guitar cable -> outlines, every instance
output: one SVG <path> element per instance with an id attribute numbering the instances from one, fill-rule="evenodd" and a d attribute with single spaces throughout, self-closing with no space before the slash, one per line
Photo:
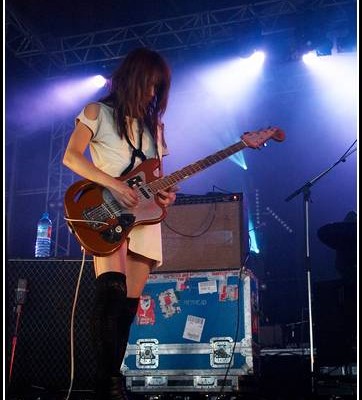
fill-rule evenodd
<path id="1" fill-rule="evenodd" d="M 236 315 L 237 322 L 236 323 L 236 327 L 234 335 L 233 347 L 232 347 L 230 359 L 227 366 L 226 371 L 224 375 L 220 390 L 216 396 L 216 400 L 222 400 L 224 391 L 225 391 L 227 380 L 231 367 L 233 359 L 235 355 L 236 346 L 238 342 L 238 338 L 240 327 L 240 301 L 241 285 L 243 272 L 244 274 L 246 270 L 246 264 L 249 258 L 250 254 L 251 253 L 247 253 L 244 262 L 242 262 L 239 269 L 238 278 L 238 297 Z"/>
<path id="2" fill-rule="evenodd" d="M 234 357 L 238 338 L 240 326 L 240 311 L 241 313 L 240 304 L 240 297 L 241 289 L 242 275 L 248 270 L 246 265 L 250 257 L 250 250 L 244 255 L 246 256 L 242 261 L 239 269 L 238 278 L 238 299 L 237 304 L 236 317 L 237 321 L 234 336 L 234 340 L 230 359 L 228 364 L 226 370 L 221 386 L 221 388 L 216 397 L 216 400 L 222 400 L 224 391 L 225 391 L 227 379 L 231 368 L 232 361 Z M 249 236 L 249 250 L 250 248 L 251 240 L 250 235 Z"/>
<path id="3" fill-rule="evenodd" d="M 84 268 L 85 262 L 85 255 L 86 253 L 84 248 L 82 247 L 83 256 L 77 283 L 75 291 L 74 299 L 72 309 L 71 317 L 70 336 L 70 356 L 71 362 L 70 369 L 70 383 L 68 391 L 67 396 L 64 400 L 69 400 L 72 389 L 74 380 L 74 323 L 76 306 L 78 298 L 80 283 Z"/>
<path id="4" fill-rule="evenodd" d="M 168 223 L 166 219 L 163 220 L 164 225 L 171 231 L 183 237 L 187 237 L 194 238 L 199 237 L 203 235 L 209 231 L 214 222 L 216 218 L 216 203 L 214 203 L 213 206 L 213 210 L 210 210 L 203 223 L 207 221 L 205 220 L 211 215 L 210 221 L 207 225 L 201 232 L 193 234 L 187 234 L 175 229 Z"/>

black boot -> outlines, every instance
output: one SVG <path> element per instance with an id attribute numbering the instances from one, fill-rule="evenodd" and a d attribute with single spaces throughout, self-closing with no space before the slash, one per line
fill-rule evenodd
<path id="1" fill-rule="evenodd" d="M 126 392 L 124 377 L 119 373 L 127 345 L 130 328 L 132 322 L 137 311 L 138 299 L 127 299 L 126 294 L 126 278 L 124 274 L 113 272 L 108 272 L 100 275 L 96 281 L 96 289 L 95 304 L 93 312 L 92 325 L 92 331 L 96 355 L 96 400 L 129 400 Z"/>
<path id="2" fill-rule="evenodd" d="M 96 381 L 95 394 L 95 400 L 130 400 L 130 397 L 126 389 L 125 379 L 119 372 L 118 376 L 111 376 L 106 379 L 99 379 Z"/>

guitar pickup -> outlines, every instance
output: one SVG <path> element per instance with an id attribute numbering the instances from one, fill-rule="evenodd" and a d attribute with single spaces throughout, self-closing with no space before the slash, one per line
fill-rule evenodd
<path id="1" fill-rule="evenodd" d="M 135 187 L 135 186 L 139 187 L 143 182 L 142 178 L 138 175 L 127 180 L 127 183 L 129 187 Z"/>
<path id="2" fill-rule="evenodd" d="M 146 199 L 150 199 L 151 196 L 149 194 L 145 189 L 141 187 L 140 189 L 139 187 L 139 190 Z"/>

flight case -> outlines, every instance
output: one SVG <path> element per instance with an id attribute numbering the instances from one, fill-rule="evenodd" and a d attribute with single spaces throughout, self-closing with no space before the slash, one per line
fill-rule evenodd
<path id="1" fill-rule="evenodd" d="M 258 295 L 257 280 L 249 270 L 232 270 L 179 272 L 151 274 L 145 287 L 131 332 L 122 369 L 126 379 L 128 389 L 134 392 L 200 392 L 239 391 L 242 385 L 242 381 L 257 374 L 259 353 L 258 340 Z"/>

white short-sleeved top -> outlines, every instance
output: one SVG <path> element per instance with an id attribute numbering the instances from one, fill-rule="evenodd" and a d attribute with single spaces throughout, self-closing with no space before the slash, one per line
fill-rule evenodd
<path id="1" fill-rule="evenodd" d="M 128 167 L 133 150 L 126 140 L 119 137 L 113 115 L 113 109 L 102 103 L 98 103 L 100 107 L 98 116 L 96 120 L 90 120 L 84 115 L 85 107 L 76 118 L 76 123 L 81 122 L 87 126 L 93 133 L 89 146 L 92 160 L 97 167 L 108 174 L 114 177 L 119 177 L 124 170 Z M 155 266 L 162 265 L 162 254 L 161 227 L 159 223 L 150 225 L 136 225 L 130 232 L 128 238 L 128 246 L 131 251 L 156 261 Z M 152 137 L 146 126 L 145 126 L 142 139 L 142 150 L 147 158 L 154 158 L 161 157 L 168 154 L 167 148 L 163 146 L 161 132 L 158 132 L 157 151 Z M 134 137 L 130 139 L 135 148 L 139 148 L 139 141 L 138 124 L 136 119 L 129 119 L 128 121 L 132 126 Z M 140 158 L 136 156 L 134 168 L 142 162 Z"/>

